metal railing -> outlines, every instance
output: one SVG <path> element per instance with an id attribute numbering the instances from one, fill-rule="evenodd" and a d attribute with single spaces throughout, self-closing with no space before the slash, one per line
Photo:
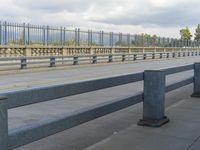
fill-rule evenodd
<path id="1" fill-rule="evenodd" d="M 0 58 L 0 69 L 6 66 L 14 67 L 19 66 L 20 69 L 26 69 L 28 66 L 33 67 L 44 67 L 48 66 L 51 67 L 68 65 L 89 64 L 106 63 L 116 62 L 135 61 L 153 59 L 163 59 L 176 58 L 192 56 L 198 56 L 200 55 L 200 51 L 187 51 L 189 52 L 181 51 L 183 52 L 178 51 L 176 52 L 149 52 L 143 53 L 125 54 L 127 53 L 121 54 L 111 54 L 91 55 L 84 55 L 64 56 L 47 56 L 27 57 L 16 57 L 4 58 Z"/>
<path id="2" fill-rule="evenodd" d="M 200 43 L 199 41 L 185 40 L 173 38 L 159 37 L 155 35 L 151 36 L 146 34 L 142 34 L 118 33 L 99 31 L 93 31 L 91 30 L 83 31 L 78 28 L 71 30 L 64 27 L 53 27 L 49 26 L 33 25 L 24 23 L 20 24 L 18 23 L 0 22 L 0 45 L 36 45 L 69 46 L 99 46 L 122 47 L 199 47 Z"/>
<path id="3" fill-rule="evenodd" d="M 138 123 L 138 125 L 145 125 L 149 126 L 158 127 L 169 121 L 169 120 L 165 115 L 165 93 L 169 92 L 176 89 L 194 82 L 194 91 L 193 96 L 200 96 L 200 63 L 195 64 L 159 70 L 153 70 L 145 71 L 140 73 L 123 75 L 91 80 L 84 81 L 67 84 L 43 87 L 39 88 L 27 89 L 18 91 L 3 93 L 0 102 L 0 149 L 5 150 L 10 150 L 49 136 L 73 127 L 94 119 L 119 110 L 138 103 L 143 102 L 143 117 Z M 52 120 L 42 121 L 32 125 L 26 126 L 22 126 L 18 128 L 8 129 L 8 109 L 19 107 L 26 105 L 53 100 L 59 98 L 75 95 L 98 90 L 140 81 L 144 81 L 144 90 L 134 95 L 125 97 L 122 99 L 117 99 L 86 108 L 80 110 Z M 168 85 L 166 85 L 166 76 L 184 71 L 193 70 L 194 68 L 194 77 L 190 77 L 182 81 Z"/>

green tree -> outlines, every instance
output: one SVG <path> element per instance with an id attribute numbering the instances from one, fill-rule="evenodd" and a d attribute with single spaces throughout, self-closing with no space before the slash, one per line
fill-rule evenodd
<path id="1" fill-rule="evenodd" d="M 195 40 L 200 40 L 200 25 L 199 23 L 195 31 Z"/>
<path id="2" fill-rule="evenodd" d="M 180 30 L 181 39 L 184 40 L 191 40 L 192 35 L 188 27 L 184 28 Z"/>

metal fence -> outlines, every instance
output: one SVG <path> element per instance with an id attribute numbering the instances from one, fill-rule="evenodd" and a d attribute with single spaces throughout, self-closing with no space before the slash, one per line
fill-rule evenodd
<path id="1" fill-rule="evenodd" d="M 169 120 L 165 115 L 165 93 L 169 92 L 194 82 L 194 92 L 192 96 L 200 96 L 200 63 L 199 63 L 189 65 L 171 68 L 159 70 L 150 70 L 134 74 L 130 74 L 99 79 L 84 81 L 68 84 L 29 89 L 5 93 L 2 93 L 3 97 L 0 97 L 0 149 L 5 150 L 11 150 L 57 133 L 81 124 L 94 119 L 119 110 L 141 102 L 143 102 L 143 118 L 137 123 L 140 125 L 158 127 L 168 122 Z M 50 120 L 43 120 L 32 125 L 26 125 L 12 129 L 8 129 L 8 109 L 19 107 L 36 103 L 43 102 L 60 98 L 84 93 L 131 83 L 137 82 L 140 81 L 144 81 L 144 90 L 134 95 L 125 97 L 121 99 L 117 99 L 92 106 L 88 108 L 84 108 L 78 111 Z M 166 76 L 177 73 L 186 71 L 194 69 L 194 78 L 193 76 L 178 82 L 166 85 Z"/>
<path id="2" fill-rule="evenodd" d="M 129 33 L 126 34 L 122 33 L 118 33 L 99 31 L 100 32 L 90 30 L 86 31 L 83 31 L 78 28 L 74 30 L 70 30 L 65 27 L 55 27 L 35 25 L 27 24 L 23 23 L 23 24 L 4 22 L 0 22 L 0 45 L 40 45 L 63 46 L 99 46 L 122 47 L 199 47 L 200 41 L 183 40 L 179 39 L 162 37 L 158 37 L 155 35 L 152 36 L 145 34 L 134 35 Z"/>

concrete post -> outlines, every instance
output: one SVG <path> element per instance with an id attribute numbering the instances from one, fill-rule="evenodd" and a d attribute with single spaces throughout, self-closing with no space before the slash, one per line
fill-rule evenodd
<path id="1" fill-rule="evenodd" d="M 51 57 L 50 60 L 50 67 L 55 67 L 55 57 Z"/>
<path id="2" fill-rule="evenodd" d="M 29 57 L 33 56 L 32 55 L 32 54 L 31 50 L 32 52 L 31 48 L 25 48 L 24 51 L 24 56 Z"/>
<path id="3" fill-rule="evenodd" d="M 78 56 L 74 56 L 74 63 L 72 64 L 77 65 L 78 65 Z"/>
<path id="4" fill-rule="evenodd" d="M 21 69 L 26 69 L 27 67 L 27 59 L 25 58 L 21 58 Z"/>
<path id="5" fill-rule="evenodd" d="M 195 63 L 194 66 L 194 81 L 193 94 L 190 96 L 195 97 L 200 97 L 200 63 Z"/>
<path id="6" fill-rule="evenodd" d="M 113 60 L 113 58 L 112 54 L 109 54 L 108 61 L 110 64 Z"/>
<path id="7" fill-rule="evenodd" d="M 8 113 L 7 109 L 8 111 L 6 100 L 8 98 L 4 97 L 0 97 L 0 149 L 3 150 L 8 150 Z"/>
<path id="8" fill-rule="evenodd" d="M 92 63 L 95 64 L 97 63 L 97 56 L 95 55 L 93 55 Z"/>
<path id="9" fill-rule="evenodd" d="M 165 72 L 163 71 L 154 71 L 148 70 L 150 71 L 144 71 L 144 87 L 143 106 L 143 119 L 141 119 L 138 123 L 138 125 L 144 126 L 159 127 L 168 122 L 169 122 L 169 120 L 165 115 Z"/>

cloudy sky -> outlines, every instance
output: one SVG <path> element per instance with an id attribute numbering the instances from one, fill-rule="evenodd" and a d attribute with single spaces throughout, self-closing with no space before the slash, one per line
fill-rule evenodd
<path id="1" fill-rule="evenodd" d="M 157 34 L 161 36 L 174 37 L 179 37 L 179 32 L 180 28 L 187 26 L 194 32 L 195 27 L 200 21 L 199 17 L 200 11 L 200 0 L 0 0 L 0 21 L 20 22 L 18 23 L 25 22 L 35 24 L 46 25 L 48 24 L 54 26 L 65 26 L 70 28 L 74 28 L 79 27 L 83 29 L 103 30 L 110 31 L 128 33 L 142 33 Z"/>

